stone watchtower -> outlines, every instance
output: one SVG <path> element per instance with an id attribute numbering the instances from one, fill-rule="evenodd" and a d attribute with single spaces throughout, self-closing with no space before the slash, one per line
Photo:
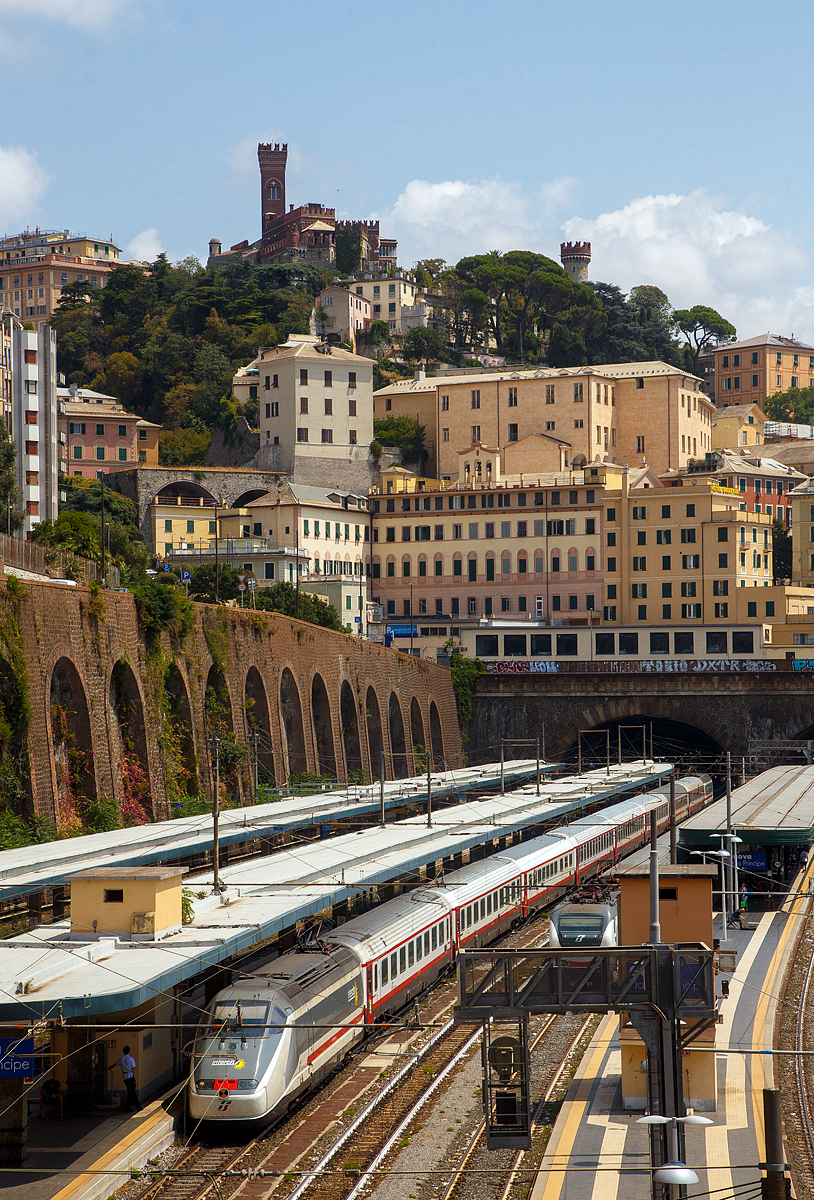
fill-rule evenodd
<path id="1" fill-rule="evenodd" d="M 265 236 L 270 228 L 285 214 L 285 176 L 287 160 L 287 144 L 262 144 L 258 144 L 258 156 L 261 178 L 262 235 Z"/>
<path id="2" fill-rule="evenodd" d="M 569 242 L 561 244 L 561 262 L 567 274 L 576 282 L 588 282 L 588 269 L 591 259 L 591 244 L 587 242 L 580 242 L 574 243 Z"/>

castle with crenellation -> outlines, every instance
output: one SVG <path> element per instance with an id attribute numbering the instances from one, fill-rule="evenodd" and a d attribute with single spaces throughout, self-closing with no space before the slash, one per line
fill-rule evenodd
<path id="1" fill-rule="evenodd" d="M 337 237 L 346 231 L 361 235 L 361 271 L 384 275 L 397 266 L 397 240 L 380 237 L 379 221 L 338 221 L 334 209 L 318 203 L 309 203 L 296 208 L 291 204 L 286 212 L 286 172 L 288 148 L 286 143 L 259 143 L 258 149 L 261 189 L 261 238 L 250 244 L 247 239 L 224 251 L 219 240 L 214 238 L 210 240 L 208 266 L 222 266 L 240 258 L 261 264 L 306 262 L 328 266 L 335 264 Z"/>

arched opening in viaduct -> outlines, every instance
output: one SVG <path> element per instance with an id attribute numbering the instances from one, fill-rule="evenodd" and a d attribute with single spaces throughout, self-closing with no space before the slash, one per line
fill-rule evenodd
<path id="1" fill-rule="evenodd" d="M 30 817 L 34 813 L 31 785 L 31 772 L 28 755 L 28 737 L 29 731 L 28 708 L 20 680 L 10 664 L 5 658 L 0 657 L 0 764 L 4 768 L 0 777 L 0 800 L 5 808 L 23 817 Z"/>
<path id="2" fill-rule="evenodd" d="M 362 778 L 363 764 L 359 731 L 359 715 L 352 687 L 346 679 L 342 684 L 340 696 L 340 718 L 347 775 L 349 780 Z M 375 772 L 375 764 L 371 764 L 371 777 Z"/>
<path id="3" fill-rule="evenodd" d="M 409 772 L 408 765 L 405 732 L 400 703 L 395 692 L 391 692 L 388 705 L 388 721 L 394 774 L 395 778 L 406 778 Z"/>
<path id="4" fill-rule="evenodd" d="M 330 704 L 324 680 L 320 674 L 316 673 L 313 678 L 311 692 L 311 703 L 314 738 L 317 759 L 316 773 L 331 779 L 337 779 L 337 769 Z"/>
<path id="5" fill-rule="evenodd" d="M 118 793 L 120 808 L 124 825 L 142 824 L 154 817 L 143 707 L 136 679 L 131 666 L 122 659 L 116 662 L 111 673 L 109 696 L 110 707 L 116 716 L 120 742 Z"/>
<path id="6" fill-rule="evenodd" d="M 246 717 L 249 733 L 257 735 L 257 770 L 259 786 L 273 785 L 275 781 L 274 758 L 268 704 L 265 686 L 259 671 L 256 667 L 252 666 L 247 673 L 245 685 L 245 701 Z M 255 766 L 252 760 L 252 771 Z"/>
<path id="7" fill-rule="evenodd" d="M 289 779 L 293 776 L 304 774 L 308 768 L 304 736 L 302 707 L 298 686 L 290 668 L 286 667 L 282 672 L 280 684 L 280 708 L 285 735 L 288 772 Z"/>
<path id="8" fill-rule="evenodd" d="M 231 508 L 237 508 L 244 507 L 268 493 L 268 489 L 262 488 L 254 488 L 241 493 L 231 504 Z"/>
<path id="9" fill-rule="evenodd" d="M 411 700 L 410 711 L 411 736 L 413 748 L 415 771 L 420 774 L 426 770 L 426 761 L 427 757 L 426 738 L 423 719 L 419 702 L 414 695 Z"/>
<path id="10" fill-rule="evenodd" d="M 643 756 L 676 763 L 680 773 L 699 772 L 716 775 L 722 771 L 724 757 L 721 745 L 715 738 L 697 726 L 678 720 L 641 714 L 636 714 L 594 724 L 586 720 L 582 737 L 583 768 L 605 765 L 609 740 L 611 765 L 618 761 L 621 747 L 622 762 L 641 760 Z M 577 740 L 575 738 L 558 758 L 573 764 L 578 760 Z"/>
<path id="11" fill-rule="evenodd" d="M 92 737 L 88 705 L 82 681 L 74 664 L 64 656 L 56 664 L 52 674 L 50 690 L 50 712 L 52 744 L 56 779 L 55 814 L 57 827 L 62 831 L 80 830 L 93 823 L 93 811 L 97 797 Z"/>
<path id="12" fill-rule="evenodd" d="M 381 777 L 382 771 L 381 765 L 384 752 L 380 709 L 377 695 L 372 685 L 368 689 L 366 695 L 366 720 L 372 777 Z M 384 772 L 386 776 L 386 767 Z"/>
<path id="13" fill-rule="evenodd" d="M 191 707 L 189 696 L 183 675 L 174 663 L 170 663 L 164 676 L 163 701 L 164 726 L 161 737 L 162 760 L 165 774 L 167 797 L 171 805 L 182 803 L 184 796 L 195 796 L 199 790 L 199 783 Z"/>
<path id="14" fill-rule="evenodd" d="M 442 728 L 440 718 L 435 701 L 431 701 L 429 714 L 430 720 L 430 728 L 431 746 L 433 765 L 436 770 L 443 768 L 444 762 L 444 749 Z"/>
<path id="15" fill-rule="evenodd" d="M 243 772 L 248 762 L 247 748 L 236 738 L 234 731 L 234 719 L 230 694 L 224 673 L 214 663 L 208 673 L 205 694 L 205 710 L 207 737 L 210 754 L 210 762 L 213 769 L 215 762 L 215 747 L 212 742 L 212 738 L 218 737 L 217 756 L 219 775 L 220 796 L 224 800 L 230 796 L 237 801 L 242 789 Z"/>

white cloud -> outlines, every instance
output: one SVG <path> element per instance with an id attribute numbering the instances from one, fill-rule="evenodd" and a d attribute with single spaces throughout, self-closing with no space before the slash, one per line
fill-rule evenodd
<path id="1" fill-rule="evenodd" d="M 808 256 L 789 234 L 778 232 L 758 218 L 725 207 L 701 188 L 686 195 L 653 195 L 637 198 L 618 210 L 589 219 L 574 216 L 561 226 L 566 238 L 592 242 L 591 277 L 617 284 L 625 290 L 638 284 L 655 284 L 667 293 L 676 308 L 707 303 L 735 323 L 742 338 L 768 331 L 814 337 L 814 291 L 804 283 Z"/>
<path id="2" fill-rule="evenodd" d="M 130 258 L 142 261 L 153 262 L 164 249 L 161 242 L 157 229 L 153 227 L 139 232 L 125 247 Z"/>
<path id="3" fill-rule="evenodd" d="M 0 229 L 12 229 L 29 218 L 46 189 L 49 181 L 49 175 L 40 165 L 35 155 L 21 147 L 0 147 Z"/>
<path id="4" fill-rule="evenodd" d="M 125 0 L 0 0 L 0 16 L 21 16 L 28 19 L 35 18 L 62 22 L 84 28 L 91 29 L 107 22 L 116 13 L 124 8 Z"/>
<path id="5" fill-rule="evenodd" d="M 423 257 L 442 257 L 453 263 L 464 255 L 520 248 L 531 249 L 557 259 L 561 240 L 589 240 L 592 244 L 591 278 L 619 285 L 625 291 L 640 283 L 661 286 L 676 308 L 707 303 L 735 323 L 741 337 L 768 331 L 799 335 L 814 342 L 814 287 L 809 286 L 807 253 L 789 232 L 777 231 L 760 218 L 734 208 L 699 188 L 687 194 L 655 194 L 637 198 L 618 209 L 590 218 L 573 216 L 559 224 L 564 210 L 573 203 L 574 180 L 566 177 L 546 183 L 534 192 L 519 183 L 495 179 L 476 181 L 410 181 L 381 221 L 384 232 L 399 239 L 399 258 L 404 265 Z"/>
<path id="6" fill-rule="evenodd" d="M 388 235 L 399 237 L 401 262 L 427 257 L 442 257 L 452 262 L 469 253 L 528 248 L 544 250 L 552 238 L 546 235 L 551 226 L 553 214 L 567 203 L 574 183 L 572 179 L 565 177 L 545 184 L 535 192 L 530 192 L 519 183 L 493 179 L 471 182 L 452 180 L 436 183 L 420 180 L 410 180 L 389 212 L 381 218 Z"/>

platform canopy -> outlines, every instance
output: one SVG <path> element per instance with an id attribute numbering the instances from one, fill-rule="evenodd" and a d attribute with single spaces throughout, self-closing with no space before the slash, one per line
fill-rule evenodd
<path id="1" fill-rule="evenodd" d="M 782 766 L 763 772 L 732 792 L 731 802 L 732 828 L 745 846 L 810 846 L 814 840 L 814 766 Z M 715 849 L 721 846 L 719 835 L 727 831 L 726 801 L 724 797 L 683 823 L 679 833 L 680 843 L 686 847 Z"/>

